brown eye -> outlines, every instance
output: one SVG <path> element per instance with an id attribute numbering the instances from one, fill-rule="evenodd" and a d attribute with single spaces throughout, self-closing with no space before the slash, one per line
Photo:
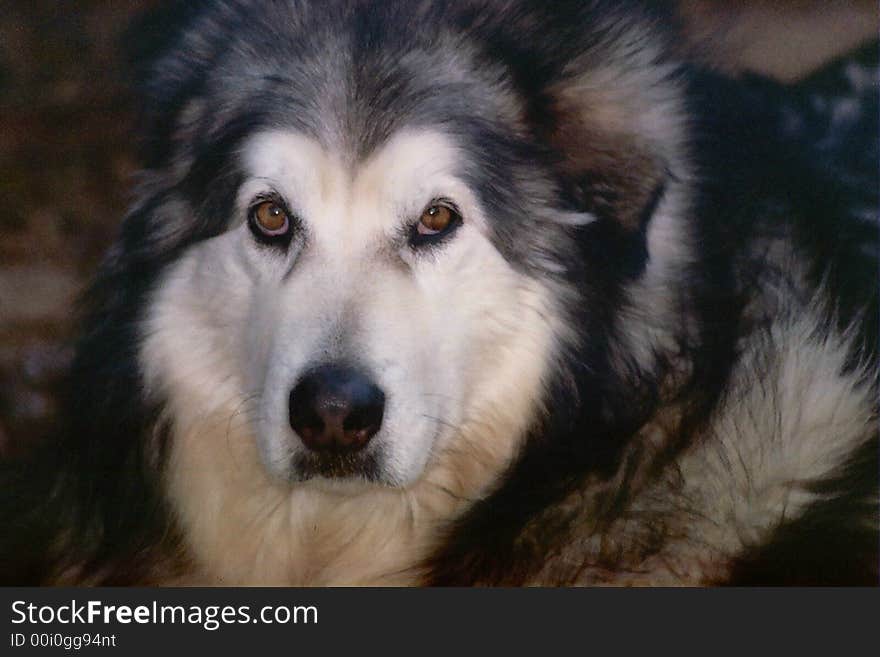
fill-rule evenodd
<path id="1" fill-rule="evenodd" d="M 447 206 L 441 205 L 432 205 L 424 211 L 417 226 L 417 231 L 419 235 L 428 236 L 440 234 L 452 227 L 460 218 L 457 213 Z"/>
<path id="2" fill-rule="evenodd" d="M 263 234 L 270 236 L 277 236 L 285 234 L 288 230 L 290 226 L 290 221 L 286 212 L 281 206 L 274 202 L 270 201 L 264 201 L 253 207 L 251 211 L 251 215 L 256 226 Z"/>

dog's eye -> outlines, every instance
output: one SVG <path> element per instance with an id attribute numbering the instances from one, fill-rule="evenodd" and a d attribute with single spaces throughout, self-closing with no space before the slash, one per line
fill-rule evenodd
<path id="1" fill-rule="evenodd" d="M 426 209 L 423 213 L 417 226 L 418 232 L 423 235 L 435 235 L 447 229 L 453 221 L 453 213 L 448 207 L 437 205 L 433 205 Z"/>
<path id="2" fill-rule="evenodd" d="M 274 237 L 281 236 L 287 233 L 291 223 L 287 213 L 280 205 L 272 201 L 263 201 L 252 208 L 250 213 L 253 224 L 266 236 Z"/>
<path id="3" fill-rule="evenodd" d="M 411 237 L 411 243 L 416 246 L 437 241 L 454 231 L 462 222 L 462 217 L 454 207 L 446 204 L 434 203 L 424 210 L 419 220 L 415 225 Z"/>

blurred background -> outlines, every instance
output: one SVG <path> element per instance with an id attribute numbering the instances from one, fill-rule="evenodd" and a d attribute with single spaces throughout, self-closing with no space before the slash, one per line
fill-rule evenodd
<path id="1" fill-rule="evenodd" d="M 0 458 L 20 456 L 49 429 L 55 416 L 57 390 L 71 356 L 69 341 L 75 328 L 74 303 L 114 235 L 129 200 L 131 178 L 137 166 L 133 154 L 134 108 L 127 66 L 122 55 L 129 27 L 139 14 L 162 4 L 161 0 L 0 0 Z M 679 9 L 696 48 L 733 76 L 749 69 L 787 82 L 797 80 L 830 59 L 878 35 L 878 8 L 875 0 L 679 0 Z"/>

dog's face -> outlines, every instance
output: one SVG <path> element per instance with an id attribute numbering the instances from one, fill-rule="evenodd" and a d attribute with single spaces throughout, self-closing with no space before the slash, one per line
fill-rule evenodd
<path id="1" fill-rule="evenodd" d="M 491 381 L 480 381 L 482 375 L 495 368 L 520 331 L 543 331 L 539 326 L 530 326 L 523 308 L 533 292 L 490 243 L 484 211 L 461 176 L 462 157 L 452 140 L 437 131 L 399 132 L 363 162 L 347 163 L 343 154 L 292 133 L 262 133 L 244 147 L 246 181 L 238 197 L 243 224 L 229 235 L 220 258 L 241 257 L 243 278 L 251 288 L 248 327 L 243 351 L 246 388 L 259 395 L 258 443 L 263 462 L 273 475 L 295 481 L 315 477 L 363 477 L 391 485 L 406 485 L 420 476 L 433 451 L 452 435 Z M 260 216 L 268 209 L 284 215 L 280 235 L 268 234 Z"/>
<path id="2" fill-rule="evenodd" d="M 551 357 L 554 329 L 547 320 L 546 291 L 538 281 L 519 272 L 493 244 L 486 210 L 464 176 L 466 153 L 440 129 L 400 130 L 362 161 L 292 130 L 260 130 L 244 141 L 239 154 L 243 176 L 226 233 L 194 246 L 174 275 L 157 315 L 163 352 L 172 343 L 177 355 L 149 360 L 164 363 L 187 388 L 197 379 L 230 391 L 225 400 L 218 392 L 212 398 L 249 421 L 262 464 L 274 479 L 286 482 L 363 480 L 404 487 L 418 479 L 435 454 L 457 449 L 462 427 L 505 412 L 521 418 L 530 414 L 510 387 L 535 392 Z M 211 345 L 204 373 L 194 377 L 184 370 L 193 365 L 202 345 Z"/>

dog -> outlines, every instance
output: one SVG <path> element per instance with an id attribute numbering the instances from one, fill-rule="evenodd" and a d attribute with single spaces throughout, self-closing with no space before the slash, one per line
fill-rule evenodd
<path id="1" fill-rule="evenodd" d="M 68 426 L 31 465 L 4 468 L 4 526 L 18 528 L 1 540 L 5 581 L 45 584 L 380 585 L 552 585 L 876 584 L 878 563 L 876 170 L 833 168 L 835 150 L 816 135 L 815 120 L 834 132 L 871 123 L 846 112 L 810 114 L 806 94 L 765 80 L 734 80 L 708 70 L 682 42 L 672 9 L 662 3 L 493 1 L 227 0 L 190 3 L 146 26 L 149 48 L 136 52 L 143 92 L 143 169 L 133 203 L 88 295 L 71 378 Z M 855 67 L 846 88 L 869 97 L 877 92 L 874 72 Z"/>

